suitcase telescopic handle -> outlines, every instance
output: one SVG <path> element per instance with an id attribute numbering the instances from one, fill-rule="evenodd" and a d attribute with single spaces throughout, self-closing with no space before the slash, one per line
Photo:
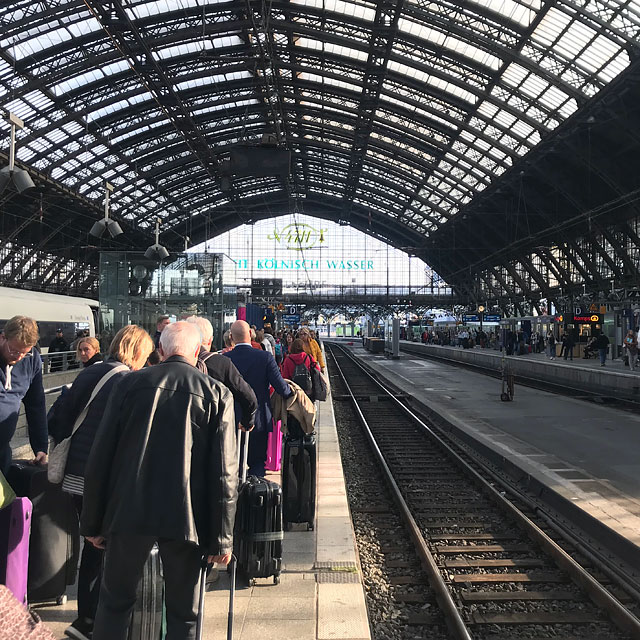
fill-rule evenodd
<path id="1" fill-rule="evenodd" d="M 249 435 L 249 431 L 245 432 L 239 429 L 238 431 L 237 444 L 237 454 L 241 468 L 241 483 L 244 484 L 247 478 L 247 470 Z M 243 437 L 244 433 L 244 447 L 242 447 Z"/>
<path id="2" fill-rule="evenodd" d="M 202 559 L 201 565 L 200 578 L 199 603 L 196 627 L 196 640 L 202 640 L 203 634 L 204 604 L 206 585 L 206 581 L 207 575 L 212 566 L 208 561 L 206 554 Z"/>
<path id="3" fill-rule="evenodd" d="M 207 556 L 203 556 L 201 565 L 200 582 L 199 603 L 196 630 L 196 640 L 202 640 L 204 627 L 203 623 L 204 619 L 204 601 L 206 589 L 206 578 L 213 565 L 208 563 Z M 229 603 L 227 631 L 227 640 L 233 640 L 233 630 L 234 608 L 236 581 L 237 560 L 236 556 L 232 554 L 229 566 L 230 570 L 230 580 Z"/>
<path id="4" fill-rule="evenodd" d="M 234 607 L 236 580 L 237 559 L 236 556 L 232 554 L 230 564 L 230 582 L 229 605 L 227 633 L 227 640 L 233 640 L 233 629 Z"/>

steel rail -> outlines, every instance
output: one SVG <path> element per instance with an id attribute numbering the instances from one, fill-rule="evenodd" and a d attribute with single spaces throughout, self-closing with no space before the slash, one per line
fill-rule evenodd
<path id="1" fill-rule="evenodd" d="M 622 630 L 631 634 L 634 639 L 640 640 L 640 620 L 634 615 L 528 517 L 490 484 L 457 453 L 450 445 L 390 391 L 356 358 L 340 345 L 334 344 L 330 346 L 332 358 L 337 362 L 332 349 L 337 347 L 347 357 L 394 403 L 429 437 L 437 442 L 459 464 L 462 469 L 478 482 L 479 486 L 487 493 L 510 515 L 523 527 L 532 539 L 536 542 L 554 559 L 558 566 L 567 572 L 574 582 L 580 586 L 595 604 L 603 609 L 610 615 L 613 622 Z M 362 415 L 358 406 L 357 411 Z"/>
<path id="2" fill-rule="evenodd" d="M 640 604 L 640 586 L 637 581 L 623 570 L 607 563 L 606 557 L 599 551 L 588 546 L 565 524 L 556 520 L 551 514 L 547 513 L 541 505 L 502 477 L 483 460 L 475 456 L 472 448 L 467 454 L 473 458 L 473 462 L 497 484 L 506 491 L 515 496 L 542 519 L 560 536 L 575 547 L 576 551 L 587 558 L 594 566 L 614 582 L 615 582 L 635 600 Z M 457 445 L 464 451 L 465 447 L 461 445 Z"/>
<path id="3" fill-rule="evenodd" d="M 472 637 L 454 602 L 453 598 L 427 545 L 421 531 L 404 499 L 380 449 L 337 360 L 331 349 L 330 354 L 337 370 L 346 388 L 352 404 L 375 455 L 379 462 L 394 499 L 401 512 L 417 552 L 421 559 L 425 570 L 429 578 L 430 586 L 434 589 L 438 603 L 444 615 L 447 626 L 456 640 L 472 640 Z"/>

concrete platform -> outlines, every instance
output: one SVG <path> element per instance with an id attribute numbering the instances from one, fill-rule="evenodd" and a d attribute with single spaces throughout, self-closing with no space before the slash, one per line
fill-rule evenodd
<path id="1" fill-rule="evenodd" d="M 512 466 L 523 480 L 547 497 L 552 494 L 588 516 L 584 520 L 601 522 L 618 539 L 625 544 L 640 565 L 640 416 L 630 412 L 517 385 L 514 402 L 500 402 L 501 381 L 457 366 L 402 353 L 398 361 L 367 353 L 356 343 L 350 349 L 391 382 L 420 401 L 440 424 L 457 432 L 487 451 L 495 452 L 494 458 Z M 465 355 L 476 356 L 473 350 L 447 349 Z M 547 368 L 570 369 L 570 365 L 547 364 Z M 480 352 L 479 357 L 497 357 Z M 635 375 L 612 373 L 615 377 Z"/>
<path id="2" fill-rule="evenodd" d="M 345 487 L 332 403 L 330 395 L 326 402 L 319 403 L 318 426 L 318 505 L 315 531 L 307 532 L 306 525 L 292 525 L 292 530 L 285 533 L 283 548 L 283 571 L 280 585 L 273 585 L 272 579 L 258 580 L 254 587 L 238 585 L 235 602 L 234 640 L 281 640 L 285 638 L 300 640 L 367 640 L 371 638 L 363 589 Z M 204 640 L 218 640 L 226 637 L 229 585 L 227 574 L 222 570 L 217 581 L 206 586 Z M 67 605 L 40 607 L 37 611 L 58 638 L 66 638 L 63 631 L 76 617 L 75 588 L 70 588 Z M 270 480 L 280 481 L 280 473 L 268 474 Z"/>
<path id="3" fill-rule="evenodd" d="M 622 360 L 607 360 L 606 367 L 601 367 L 598 360 L 573 359 L 573 361 L 561 359 L 550 360 L 543 354 L 529 354 L 521 356 L 507 356 L 495 350 L 478 348 L 468 349 L 401 341 L 401 349 L 417 353 L 423 353 L 464 363 L 485 367 L 500 372 L 503 362 L 509 366 L 515 375 L 574 389 L 636 401 L 640 401 L 640 370 L 630 371 L 628 367 L 624 367 Z"/>

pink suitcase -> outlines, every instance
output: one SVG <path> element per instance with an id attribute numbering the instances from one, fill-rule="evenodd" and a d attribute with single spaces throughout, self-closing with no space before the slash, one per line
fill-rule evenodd
<path id="1" fill-rule="evenodd" d="M 15 499 L 12 503 L 0 511 L 0 583 L 8 587 L 19 601 L 26 604 L 27 600 L 27 585 L 29 550 L 29 544 L 32 510 L 32 503 L 28 498 L 20 497 Z"/>
<path id="2" fill-rule="evenodd" d="M 265 468 L 270 471 L 280 471 L 281 467 L 282 453 L 282 444 L 281 421 L 277 421 L 274 425 L 273 430 L 268 436 L 267 451 L 267 458 Z"/>

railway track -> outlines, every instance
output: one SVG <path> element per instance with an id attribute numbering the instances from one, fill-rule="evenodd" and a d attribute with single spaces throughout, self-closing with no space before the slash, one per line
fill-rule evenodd
<path id="1" fill-rule="evenodd" d="M 634 604 L 633 598 L 607 574 L 591 566 L 582 566 L 568 554 L 576 550 L 558 545 L 520 506 L 509 500 L 486 478 L 417 416 L 342 349 L 327 344 L 334 402 L 349 405 L 363 428 L 377 460 L 376 474 L 384 476 L 392 502 L 370 493 L 370 500 L 353 507 L 354 519 L 365 515 L 371 523 L 402 519 L 425 575 L 419 577 L 412 568 L 416 561 L 406 558 L 407 549 L 388 538 L 385 555 L 402 551 L 406 556 L 388 558 L 387 567 L 395 570 L 394 584 L 418 584 L 427 578 L 431 594 L 411 595 L 407 601 L 434 598 L 453 639 L 551 638 L 597 640 L 640 638 L 640 622 L 626 606 Z M 421 623 L 420 614 L 411 613 L 408 619 L 413 626 Z M 423 621 L 426 628 L 434 619 L 431 609 Z"/>

